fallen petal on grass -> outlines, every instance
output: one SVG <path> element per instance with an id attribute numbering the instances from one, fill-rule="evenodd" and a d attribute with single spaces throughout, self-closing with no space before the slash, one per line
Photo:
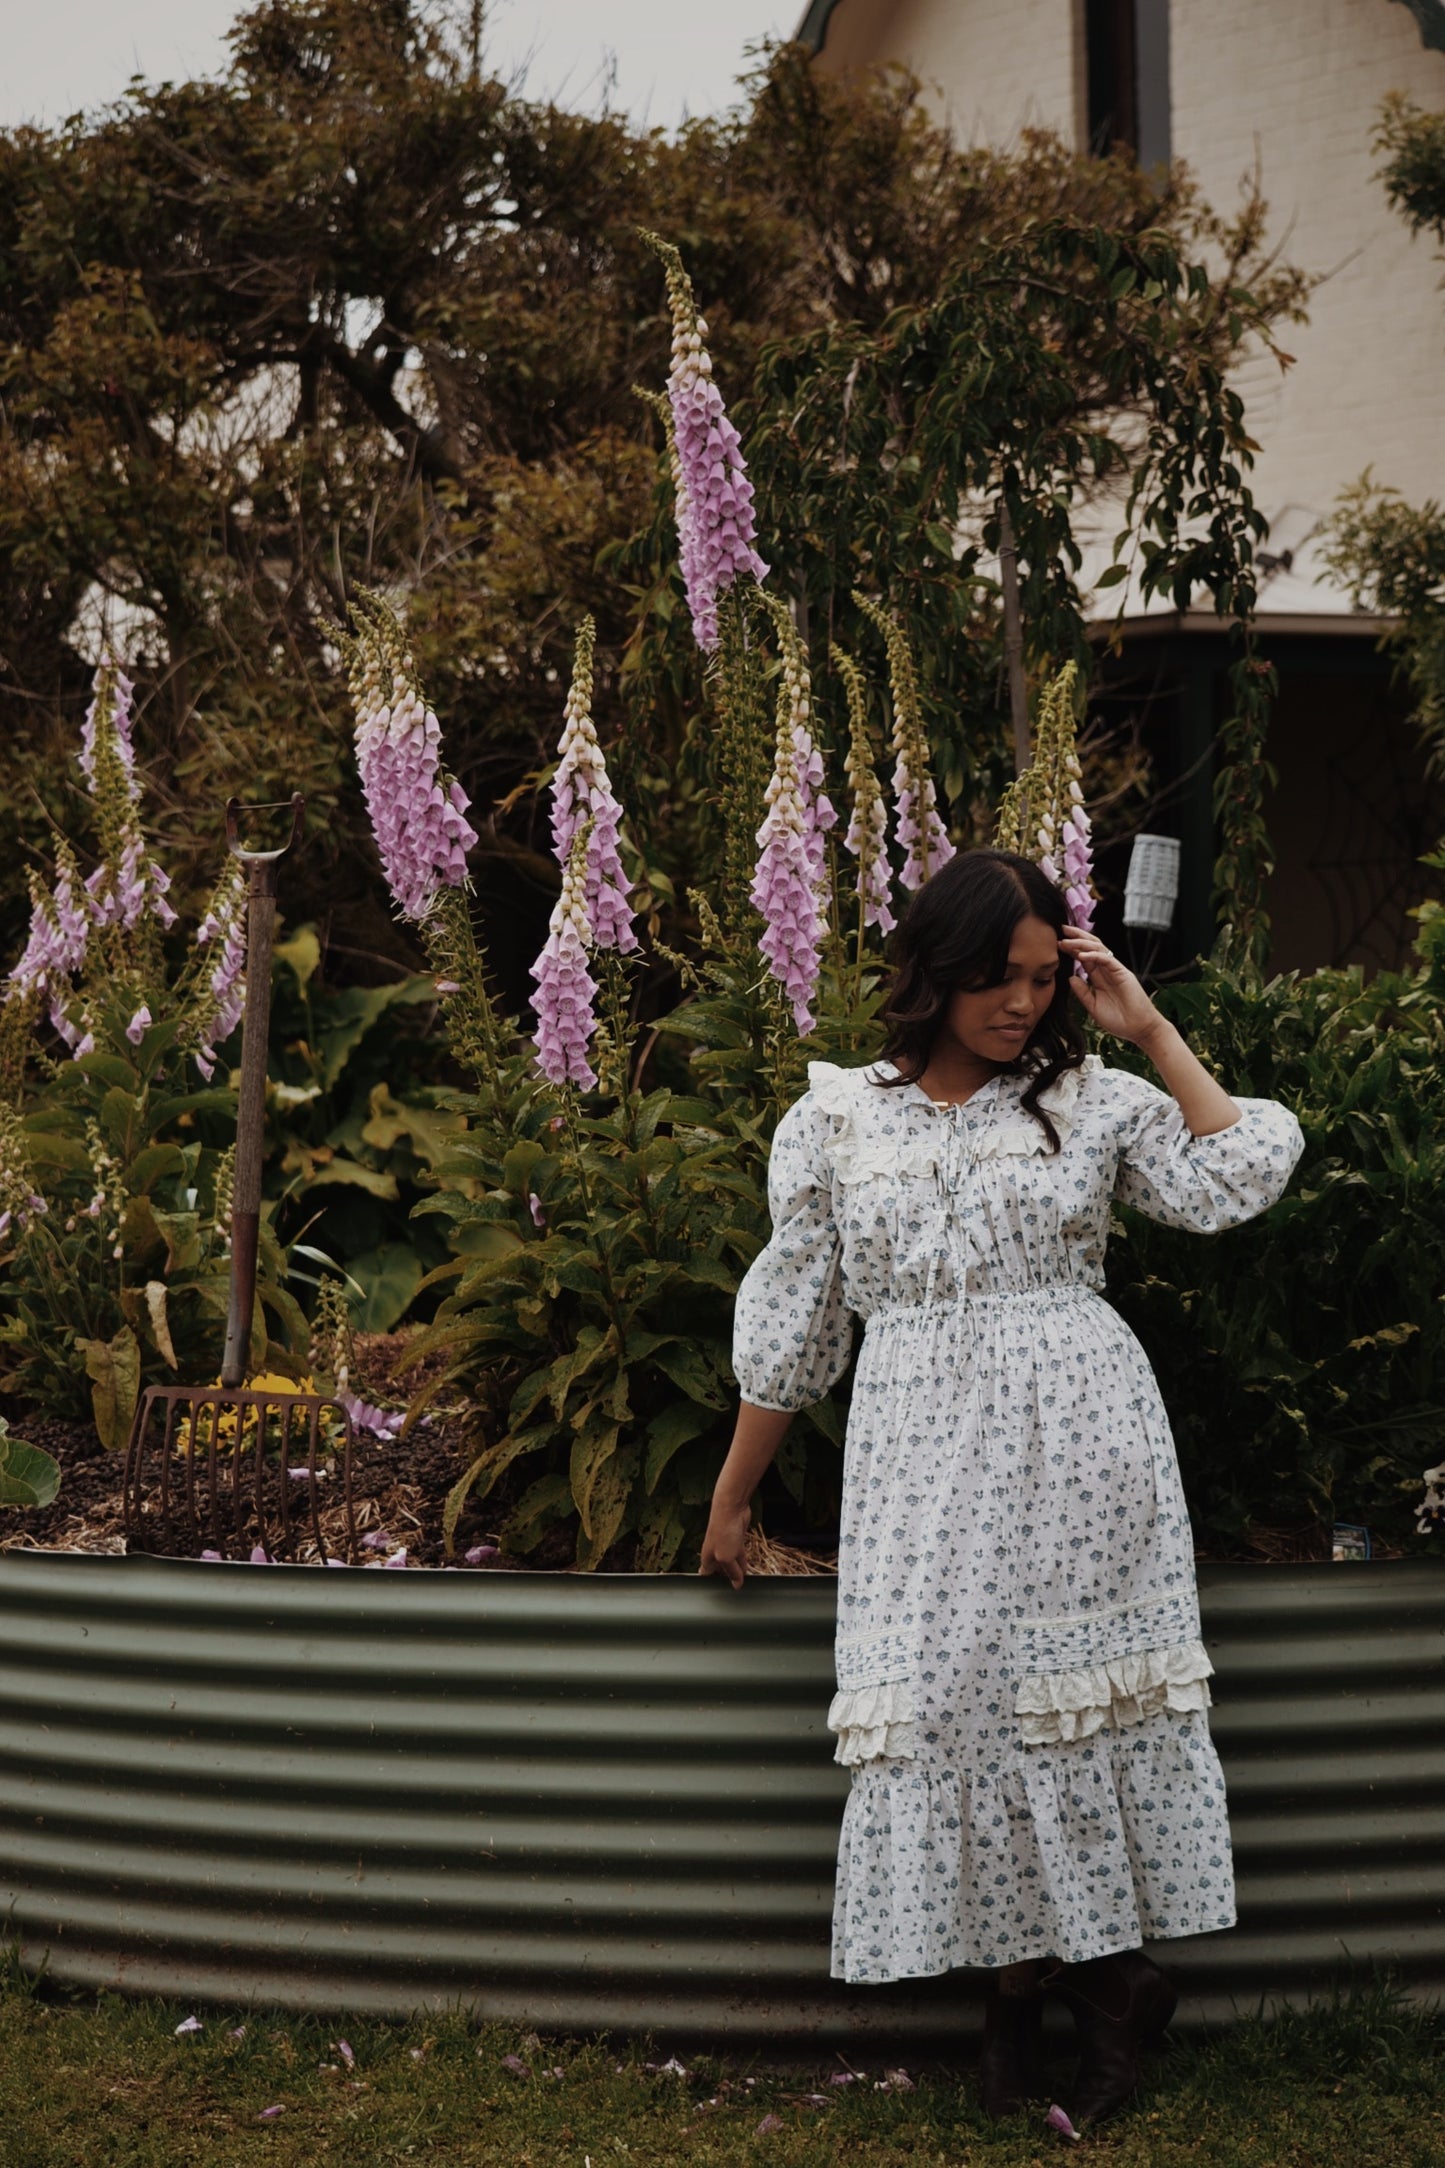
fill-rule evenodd
<path id="1" fill-rule="evenodd" d="M 284 2104 L 274 2104 L 260 2111 L 256 2117 L 256 2121 L 273 2121 L 284 2113 Z"/>
<path id="2" fill-rule="evenodd" d="M 349 2071 L 355 2067 L 355 2055 L 349 2043 L 343 2038 L 331 2044 Z"/>
<path id="3" fill-rule="evenodd" d="M 202 2020 L 191 2014 L 174 2028 L 175 2037 L 182 2037 L 199 2033 L 203 2030 Z"/>
<path id="4" fill-rule="evenodd" d="M 1066 2111 L 1057 2104 L 1052 2104 L 1045 2119 L 1046 2126 L 1068 2140 L 1078 2142 L 1082 2134 L 1075 2129 Z"/>
<path id="5" fill-rule="evenodd" d="M 504 2056 L 500 2059 L 501 2067 L 517 2075 L 530 2075 L 529 2067 L 522 2057 L 513 2053 Z"/>
<path id="6" fill-rule="evenodd" d="M 785 2127 L 782 2118 L 769 2112 L 760 2120 L 756 2127 L 756 2135 L 768 2134 L 781 2130 Z"/>

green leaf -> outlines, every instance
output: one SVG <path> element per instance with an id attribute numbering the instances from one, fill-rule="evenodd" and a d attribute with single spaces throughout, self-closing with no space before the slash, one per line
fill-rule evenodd
<path id="1" fill-rule="evenodd" d="M 166 1273 L 170 1275 L 191 1270 L 199 1264 L 201 1252 L 198 1212 L 191 1210 L 176 1212 L 163 1212 L 152 1207 L 151 1218 L 167 1248 Z"/>
<path id="2" fill-rule="evenodd" d="M 184 1176 L 187 1171 L 186 1159 L 180 1148 L 172 1143 L 146 1145 L 136 1154 L 127 1171 L 127 1186 L 133 1195 L 149 1194 L 160 1180 L 169 1176 Z"/>
<path id="3" fill-rule="evenodd" d="M 1120 584 L 1127 579 L 1129 569 L 1126 564 L 1117 563 L 1109 566 L 1099 577 L 1095 583 L 1096 589 L 1102 590 Z"/>
<path id="4" fill-rule="evenodd" d="M 392 1241 L 344 1261 L 347 1273 L 365 1291 L 360 1298 L 350 1298 L 351 1318 L 356 1331 L 389 1333 L 402 1318 L 418 1291 L 422 1277 L 421 1262 L 412 1246 Z"/>
<path id="5" fill-rule="evenodd" d="M 650 1359 L 690 1399 L 715 1409 L 727 1408 L 730 1398 L 697 1345 L 679 1342 L 659 1348 Z"/>
<path id="6" fill-rule="evenodd" d="M 321 960 L 320 942 L 314 927 L 306 924 L 286 941 L 275 943 L 274 956 L 290 970 L 295 978 L 298 992 L 304 999 L 309 982 L 319 968 Z"/>
<path id="7" fill-rule="evenodd" d="M 109 1342 L 77 1337 L 76 1346 L 84 1355 L 87 1375 L 92 1382 L 92 1402 L 96 1432 L 103 1446 L 116 1452 L 126 1445 L 140 1389 L 141 1365 L 139 1345 L 130 1327 L 124 1324 Z"/>
<path id="8" fill-rule="evenodd" d="M 660 1477 L 677 1451 L 714 1427 L 717 1420 L 717 1409 L 682 1400 L 665 1408 L 648 1425 L 644 1473 L 644 1487 L 649 1495 L 655 1492 Z"/>
<path id="9" fill-rule="evenodd" d="M 569 1483 L 572 1499 L 576 1507 L 584 1536 L 593 1537 L 593 1499 L 606 1468 L 615 1453 L 618 1437 L 618 1424 L 603 1421 L 589 1424 L 573 1441 L 569 1462 Z M 611 1486 L 604 1486 L 604 1504 L 611 1500 Z"/>
<path id="10" fill-rule="evenodd" d="M 395 1174 L 372 1168 L 350 1158 L 338 1157 L 320 1165 L 300 1186 L 304 1194 L 325 1186 L 346 1186 L 359 1188 L 384 1201 L 396 1201 L 400 1194 Z"/>
<path id="11" fill-rule="evenodd" d="M 0 1505 L 42 1507 L 50 1504 L 58 1493 L 61 1473 L 59 1465 L 51 1455 L 11 1435 L 4 1419 L 0 1417 Z"/>
<path id="12" fill-rule="evenodd" d="M 436 1001 L 435 980 L 428 975 L 420 975 L 377 988 L 350 988 L 329 998 L 325 1022 L 317 1034 L 323 1089 L 333 1089 L 358 1045 L 370 1029 L 392 1006 Z"/>

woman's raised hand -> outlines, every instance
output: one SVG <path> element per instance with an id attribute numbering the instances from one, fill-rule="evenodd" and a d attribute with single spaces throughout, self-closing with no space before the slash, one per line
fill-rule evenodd
<path id="1" fill-rule="evenodd" d="M 1060 935 L 1060 950 L 1080 968 L 1084 976 L 1076 974 L 1071 981 L 1073 991 L 1098 1027 L 1115 1038 L 1144 1047 L 1166 1022 L 1134 973 L 1121 963 L 1094 933 L 1072 927 Z"/>

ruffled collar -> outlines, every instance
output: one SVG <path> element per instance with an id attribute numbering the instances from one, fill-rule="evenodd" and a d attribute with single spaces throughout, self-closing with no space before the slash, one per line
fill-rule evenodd
<path id="1" fill-rule="evenodd" d="M 951 1129 L 934 1118 L 953 1115 L 961 1108 L 987 1118 L 968 1124 L 973 1159 L 1034 1155 L 1046 1152 L 1050 1144 L 1040 1121 L 1018 1106 L 1029 1079 L 1000 1071 L 966 1101 L 954 1104 L 935 1101 L 915 1083 L 887 1095 L 877 1092 L 870 1082 L 876 1075 L 894 1073 L 890 1065 L 882 1062 L 848 1070 L 828 1062 L 809 1064 L 809 1087 L 822 1110 L 839 1118 L 833 1139 L 833 1159 L 844 1181 L 872 1174 L 931 1171 L 936 1161 L 935 1139 L 940 1145 Z M 1091 1054 L 1080 1069 L 1065 1071 L 1042 1096 L 1039 1104 L 1050 1117 L 1063 1147 L 1073 1130 L 1078 1097 L 1086 1077 L 1103 1065 Z M 881 1136 L 865 1110 L 891 1102 L 922 1110 L 925 1125 L 910 1138 Z"/>

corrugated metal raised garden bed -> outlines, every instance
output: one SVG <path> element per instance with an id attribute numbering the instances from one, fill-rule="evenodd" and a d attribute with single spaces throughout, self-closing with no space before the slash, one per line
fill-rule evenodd
<path id="1" fill-rule="evenodd" d="M 831 1868 L 842 1785 L 822 1723 L 829 1696 L 833 1587 L 827 1580 L 751 1581 L 742 1596 L 684 1577 L 329 1572 L 13 1552 L 0 1557 L 0 1898 L 25 1958 L 65 1981 L 281 2004 L 397 2011 L 456 2002 L 544 2027 L 654 2029 L 692 2036 L 916 2034 L 974 2022 L 976 1983 L 967 1974 L 891 1991 L 843 1991 L 826 1977 Z M 1218 1670 L 1216 1728 L 1229 1779 L 1239 1857 L 1241 1926 L 1172 1950 L 1190 2019 L 1320 1990 L 1344 1969 L 1385 1961 L 1422 1994 L 1445 1985 L 1445 1570 L 1417 1563 L 1202 1570 L 1206 1632 Z"/>

